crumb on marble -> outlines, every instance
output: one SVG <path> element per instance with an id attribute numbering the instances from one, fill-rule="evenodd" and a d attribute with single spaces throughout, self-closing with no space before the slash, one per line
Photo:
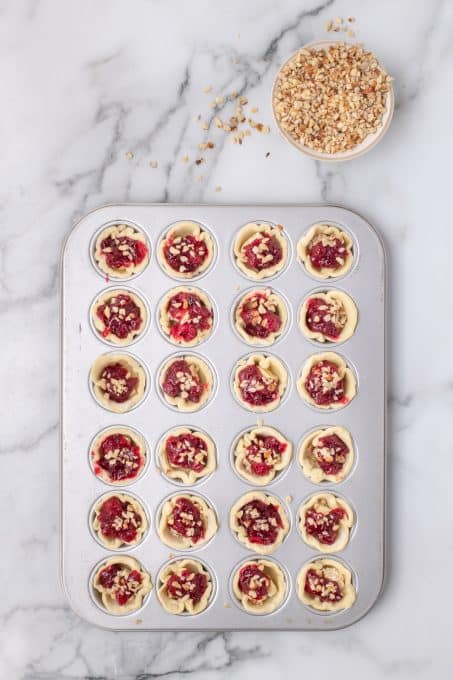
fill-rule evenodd
<path id="1" fill-rule="evenodd" d="M 196 181 L 199 182 L 203 181 L 203 175 L 199 175 L 196 177 Z"/>
<path id="2" fill-rule="evenodd" d="M 156 160 L 151 160 L 149 163 L 150 167 L 154 169 L 158 167 L 158 161 Z"/>
<path id="3" fill-rule="evenodd" d="M 219 185 L 218 184 L 215 188 L 215 192 L 219 192 L 222 191 L 222 187 Z"/>
<path id="4" fill-rule="evenodd" d="M 183 161 L 181 162 L 187 163 L 189 161 L 189 157 L 187 154 L 183 156 L 181 160 Z"/>
<path id="5" fill-rule="evenodd" d="M 132 151 L 127 151 L 125 154 L 125 158 L 128 160 L 130 160 L 134 158 L 134 155 Z"/>
<path id="6" fill-rule="evenodd" d="M 203 87 L 203 93 L 207 94 L 211 92 L 212 90 L 212 86 L 210 85 Z"/>

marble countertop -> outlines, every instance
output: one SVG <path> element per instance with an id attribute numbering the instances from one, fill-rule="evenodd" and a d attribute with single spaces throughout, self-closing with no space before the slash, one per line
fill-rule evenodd
<path id="1" fill-rule="evenodd" d="M 286 677 L 291 672 L 315 677 L 417 678 L 446 677 L 451 666 L 451 604 L 452 513 L 453 373 L 449 360 L 453 329 L 448 281 L 453 245 L 450 204 L 453 127 L 451 123 L 453 2 L 415 0 L 255 0 L 226 2 L 161 0 L 56 2 L 52 0 L 5 0 L 1 2 L 0 55 L 3 88 L 0 262 L 0 311 L 2 342 L 0 462 L 4 481 L 0 495 L 3 587 L 0 602 L 0 675 L 1 679 L 175 678 L 192 676 L 198 679 Z M 59 461 L 58 428 L 59 258 L 61 245 L 73 222 L 93 207 L 110 202 L 219 202 L 335 202 L 353 208 L 374 223 L 384 237 L 389 257 L 389 446 L 387 583 L 381 599 L 365 619 L 348 629 L 332 633 L 117 634 L 95 629 L 78 618 L 68 607 L 59 584 Z M 305 42 L 325 37 L 324 22 L 337 16 L 356 16 L 357 38 L 374 50 L 395 79 L 396 109 L 393 123 L 385 139 L 368 155 L 346 164 L 322 164 L 303 157 L 280 139 L 271 122 L 269 91 L 275 72 L 287 55 Z M 256 117 L 272 126 L 269 135 L 255 133 L 241 146 L 231 144 L 228 136 L 214 129 L 215 147 L 201 169 L 193 164 L 202 135 L 197 115 L 212 116 L 206 86 L 219 96 L 238 89 L 260 110 Z"/>

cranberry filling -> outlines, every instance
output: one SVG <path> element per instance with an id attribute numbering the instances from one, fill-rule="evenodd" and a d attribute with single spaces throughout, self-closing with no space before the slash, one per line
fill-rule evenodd
<path id="1" fill-rule="evenodd" d="M 198 473 L 202 472 L 206 466 L 207 462 L 207 447 L 206 443 L 202 438 L 189 433 L 184 433 L 168 437 L 165 444 L 165 451 L 167 459 L 171 466 L 177 468 L 188 469 Z"/>
<path id="2" fill-rule="evenodd" d="M 281 246 L 277 239 L 273 236 L 263 235 L 258 235 L 254 240 L 244 246 L 242 251 L 249 267 L 257 271 L 265 270 L 279 263 L 283 259 L 283 254 Z"/>
<path id="3" fill-rule="evenodd" d="M 179 600 L 188 595 L 194 604 L 197 604 L 201 599 L 206 591 L 208 583 L 206 574 L 191 571 L 184 569 L 178 574 L 174 573 L 170 575 L 166 583 L 166 590 L 171 599 Z"/>
<path id="4" fill-rule="evenodd" d="M 336 270 L 344 265 L 348 253 L 344 242 L 342 239 L 326 234 L 321 234 L 314 237 L 307 248 L 308 253 L 312 266 L 316 269 L 326 268 Z"/>
<path id="5" fill-rule="evenodd" d="M 349 449 L 340 437 L 336 434 L 332 434 L 319 439 L 319 444 L 313 447 L 313 451 L 316 461 L 319 466 L 326 474 L 335 475 L 341 471 L 346 461 L 346 458 L 349 453 Z"/>
<path id="6" fill-rule="evenodd" d="M 254 563 L 250 563 L 243 566 L 240 570 L 238 580 L 238 587 L 251 601 L 260 602 L 266 600 L 269 594 L 270 583 L 270 579 L 263 573 L 263 569 L 258 565 Z"/>
<path id="7" fill-rule="evenodd" d="M 322 360 L 311 367 L 305 382 L 305 387 L 309 395 L 317 405 L 327 405 L 339 402 L 345 404 L 348 400 L 344 392 L 344 379 L 340 377 L 338 370 L 338 366 L 333 362 L 326 360 Z"/>
<path id="8" fill-rule="evenodd" d="M 163 248 L 164 256 L 169 266 L 174 270 L 180 273 L 192 273 L 198 270 L 208 256 L 208 248 L 205 241 L 190 234 L 167 238 Z"/>
<path id="9" fill-rule="evenodd" d="M 284 527 L 280 516 L 278 505 L 274 505 L 270 503 L 264 503 L 262 500 L 256 499 L 245 504 L 240 510 L 238 514 L 238 523 L 245 529 L 248 540 L 252 543 L 263 545 L 272 545 L 277 540 L 279 529 Z"/>
<path id="10" fill-rule="evenodd" d="M 304 591 L 312 597 L 316 597 L 324 602 L 326 601 L 337 602 L 341 600 L 343 596 L 340 585 L 337 581 L 325 577 L 322 570 L 319 572 L 314 569 L 309 569 L 306 575 Z"/>
<path id="11" fill-rule="evenodd" d="M 205 536 L 205 529 L 199 506 L 188 499 L 184 497 L 180 497 L 175 500 L 174 506 L 167 520 L 167 524 L 171 532 L 191 539 L 192 543 L 196 543 Z"/>
<path id="12" fill-rule="evenodd" d="M 127 367 L 118 362 L 112 364 L 108 364 L 102 371 L 101 376 L 104 392 L 109 395 L 110 400 L 120 403 L 127 401 L 139 383 L 138 378 L 131 375 Z"/>
<path id="13" fill-rule="evenodd" d="M 307 303 L 306 322 L 309 329 L 313 332 L 317 332 L 321 333 L 328 338 L 332 340 L 337 340 L 345 325 L 347 319 L 342 306 L 338 305 L 330 304 L 321 298 L 310 298 Z"/>
<path id="14" fill-rule="evenodd" d="M 162 386 L 164 393 L 173 398 L 180 397 L 194 403 L 199 402 L 205 387 L 199 380 L 198 376 L 193 374 L 189 365 L 185 359 L 178 359 L 173 362 L 166 370 L 163 381 Z"/>
<path id="15" fill-rule="evenodd" d="M 276 312 L 275 306 L 267 301 L 267 296 L 261 293 L 255 293 L 248 298 L 244 303 L 240 312 L 240 316 L 244 324 L 244 329 L 247 334 L 252 337 L 267 338 L 270 334 L 279 332 L 281 325 L 281 320 L 279 316 Z"/>
<path id="16" fill-rule="evenodd" d="M 117 496 L 112 496 L 104 501 L 98 510 L 97 517 L 99 522 L 102 535 L 106 538 L 111 539 L 119 538 L 125 543 L 131 543 L 137 538 L 137 530 L 141 527 L 142 521 L 140 515 L 136 513 L 132 505 L 127 501 L 121 501 Z"/>
<path id="17" fill-rule="evenodd" d="M 256 436 L 253 442 L 247 448 L 246 460 L 252 473 L 257 476 L 265 476 L 273 469 L 276 464 L 280 463 L 283 452 L 287 449 L 287 444 L 272 436 L 268 436 L 264 437 Z"/>
<path id="18" fill-rule="evenodd" d="M 337 539 L 340 526 L 340 520 L 345 516 L 345 512 L 342 508 L 338 507 L 331 510 L 327 513 L 318 512 L 313 508 L 309 508 L 305 514 L 305 529 L 308 534 L 315 537 L 321 543 L 327 545 L 333 545 Z"/>
<path id="19" fill-rule="evenodd" d="M 140 452 L 140 447 L 135 444 L 130 437 L 120 433 L 108 435 L 100 444 L 98 458 L 95 463 L 95 474 L 99 475 L 103 469 L 112 481 L 120 481 L 130 479 L 136 477 L 143 463 L 143 459 Z M 93 452 L 93 459 L 95 456 L 95 452 Z"/>
<path id="20" fill-rule="evenodd" d="M 207 331 L 212 327 L 212 311 L 206 307 L 203 301 L 195 293 L 179 292 L 169 300 L 167 308 L 168 319 L 170 324 L 170 335 L 175 341 L 190 342 L 194 340 L 200 332 Z"/>
<path id="21" fill-rule="evenodd" d="M 96 314 L 103 324 L 105 329 L 101 332 L 103 337 L 108 337 L 111 333 L 120 339 L 126 339 L 131 332 L 138 332 L 142 324 L 141 311 L 137 304 L 129 295 L 121 293 L 112 297 L 97 307 Z"/>
<path id="22" fill-rule="evenodd" d="M 148 253 L 148 249 L 145 243 L 139 240 L 133 239 L 127 236 L 117 236 L 110 235 L 101 241 L 100 246 L 101 253 L 104 257 L 107 265 L 112 269 L 118 270 L 122 268 L 140 264 L 144 260 Z"/>
<path id="23" fill-rule="evenodd" d="M 277 377 L 269 377 L 263 374 L 259 367 L 253 364 L 250 364 L 241 369 L 238 374 L 239 387 L 242 399 L 246 402 L 254 406 L 261 406 L 274 402 L 278 397 L 278 387 L 279 381 Z"/>
<path id="24" fill-rule="evenodd" d="M 139 571 L 133 570 L 129 572 L 127 567 L 119 563 L 109 565 L 102 570 L 99 575 L 99 582 L 105 589 L 109 590 L 114 597 L 118 605 L 124 606 L 130 598 L 135 595 L 141 584 L 142 577 Z"/>

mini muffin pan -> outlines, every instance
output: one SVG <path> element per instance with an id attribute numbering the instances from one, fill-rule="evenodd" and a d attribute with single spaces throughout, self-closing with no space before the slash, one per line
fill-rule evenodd
<path id="1" fill-rule="evenodd" d="M 374 230 L 361 216 L 340 207 L 315 205 L 111 205 L 95 210 L 80 220 L 66 240 L 62 261 L 62 390 L 61 394 L 62 580 L 70 604 L 83 619 L 105 628 L 119 630 L 330 630 L 346 627 L 366 614 L 378 597 L 383 582 L 384 560 L 386 370 L 385 365 L 385 264 L 382 243 Z M 281 544 L 267 559 L 278 564 L 287 579 L 285 597 L 273 613 L 257 615 L 247 612 L 236 599 L 230 585 L 240 564 L 261 557 L 240 543 L 230 529 L 229 514 L 234 502 L 249 491 L 263 492 L 281 501 L 289 520 L 290 530 Z M 357 596 L 352 607 L 332 613 L 320 612 L 302 603 L 297 594 L 297 577 L 304 565 L 326 556 L 305 544 L 298 527 L 300 506 L 310 497 L 321 492 L 335 493 L 354 509 L 354 525 L 345 549 L 327 555 L 350 569 Z M 182 285 L 203 290 L 211 300 L 214 313 L 212 333 L 196 347 L 175 346 L 159 329 L 159 303 L 169 290 Z M 129 412 L 115 413 L 102 407 L 94 397 L 89 378 L 91 366 L 106 351 L 133 355 L 144 369 L 147 383 L 143 399 Z M 185 493 L 205 498 L 217 516 L 218 531 L 207 543 L 186 551 L 173 550 L 163 543 L 157 532 L 160 508 L 168 497 Z M 160 473 L 157 449 L 166 431 L 183 426 L 207 433 L 214 441 L 217 463 L 216 470 L 189 487 Z M 303 365 L 313 354 L 336 351 L 351 368 L 357 383 L 357 394 L 344 408 L 323 411 L 304 402 L 296 386 Z M 266 486 L 253 485 L 236 473 L 232 448 L 243 432 L 260 424 L 274 428 L 293 444 L 291 463 Z M 337 349 L 336 343 L 316 343 L 306 338 L 299 326 L 299 309 L 308 294 L 337 288 L 350 296 L 359 310 L 356 332 Z M 131 555 L 150 575 L 153 586 L 139 610 L 125 615 L 108 614 L 91 586 L 94 572 L 104 561 L 115 556 Z M 110 552 L 94 538 L 90 522 L 93 506 L 99 497 L 116 491 L 138 498 L 150 522 L 142 541 L 133 547 Z M 138 478 L 113 486 L 95 475 L 90 460 L 90 446 L 99 433 L 114 426 L 132 428 L 141 434 L 146 444 L 146 464 Z M 278 407 L 266 413 L 253 413 L 239 403 L 232 388 L 236 362 L 252 354 L 271 354 L 281 361 L 288 373 L 288 384 Z M 209 231 L 214 245 L 214 260 L 204 273 L 183 282 L 162 269 L 157 258 L 159 241 L 172 224 L 185 220 L 196 222 Z M 311 431 L 337 425 L 350 431 L 355 451 L 353 466 L 344 481 L 314 484 L 304 475 L 299 460 L 300 445 Z M 92 324 L 90 307 L 100 294 L 112 287 L 137 292 L 148 310 L 147 326 L 131 346 L 107 346 Z M 166 613 L 158 599 L 159 575 L 168 562 L 186 556 L 201 562 L 210 573 L 214 585 L 208 608 L 196 615 Z M 132 278 L 111 281 L 97 267 L 92 253 L 96 237 L 105 226 L 117 223 L 133 225 L 144 233 L 150 252 L 148 267 Z M 288 243 L 288 260 L 279 272 L 269 279 L 251 280 L 234 263 L 234 239 L 239 230 L 251 221 L 279 225 Z M 316 223 L 336 224 L 352 238 L 354 262 L 347 275 L 320 281 L 307 273 L 297 254 L 297 243 L 304 233 Z M 247 344 L 234 327 L 234 308 L 243 295 L 253 289 L 270 289 L 280 295 L 289 309 L 286 328 L 271 347 Z M 160 369 L 176 355 L 198 356 L 211 368 L 214 386 L 209 400 L 197 411 L 178 411 L 164 400 L 159 383 Z"/>

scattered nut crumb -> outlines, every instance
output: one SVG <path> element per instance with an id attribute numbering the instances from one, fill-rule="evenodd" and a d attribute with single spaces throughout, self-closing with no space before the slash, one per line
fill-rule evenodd
<path id="1" fill-rule="evenodd" d="M 291 495 L 287 495 L 285 499 L 287 503 L 291 503 L 293 500 L 293 496 Z"/>
<path id="2" fill-rule="evenodd" d="M 189 161 L 189 157 L 187 154 L 183 156 L 181 160 L 183 161 L 181 162 L 187 163 Z"/>
<path id="3" fill-rule="evenodd" d="M 197 159 L 196 158 L 195 163 L 196 165 L 200 165 L 205 162 L 205 159 L 202 157 Z"/>
<path id="4" fill-rule="evenodd" d="M 355 22 L 355 17 L 350 16 L 349 18 L 348 16 L 348 22 L 352 23 Z"/>
<path id="5" fill-rule="evenodd" d="M 132 151 L 128 151 L 125 153 L 125 157 L 127 160 L 131 160 L 134 156 L 133 152 Z"/>
<path id="6" fill-rule="evenodd" d="M 219 192 L 222 191 L 222 187 L 219 185 L 215 187 L 215 192 Z"/>
<path id="7" fill-rule="evenodd" d="M 134 620 L 135 624 L 139 625 L 139 624 L 143 623 L 143 620 L 140 618 L 138 618 Z"/>
<path id="8" fill-rule="evenodd" d="M 215 100 L 215 102 L 218 106 L 219 105 L 223 104 L 225 100 L 223 96 L 217 96 Z"/>
<path id="9" fill-rule="evenodd" d="M 202 129 L 204 130 L 208 130 L 209 128 L 209 126 L 207 122 L 205 120 L 202 124 Z"/>
<path id="10" fill-rule="evenodd" d="M 152 160 L 152 162 L 151 160 L 149 164 L 150 166 L 150 167 L 154 169 L 158 167 L 158 161 L 156 160 Z"/>
<path id="11" fill-rule="evenodd" d="M 342 24 L 343 22 L 343 21 L 342 17 L 336 17 L 335 19 L 335 23 L 338 24 Z"/>
<path id="12" fill-rule="evenodd" d="M 332 29 L 332 22 L 331 20 L 327 20 L 325 24 L 325 28 L 326 32 L 330 32 Z"/>
<path id="13" fill-rule="evenodd" d="M 196 181 L 198 182 L 201 182 L 203 179 L 203 175 L 199 175 L 196 177 Z"/>
<path id="14" fill-rule="evenodd" d="M 203 87 L 203 92 L 207 94 L 208 93 L 212 91 L 212 86 L 210 85 Z"/>
<path id="15" fill-rule="evenodd" d="M 231 604 L 229 602 L 225 602 L 224 605 L 225 608 L 231 608 Z"/>
<path id="16" fill-rule="evenodd" d="M 251 107 L 250 109 L 251 113 L 255 113 L 259 111 L 259 108 L 257 107 Z"/>

